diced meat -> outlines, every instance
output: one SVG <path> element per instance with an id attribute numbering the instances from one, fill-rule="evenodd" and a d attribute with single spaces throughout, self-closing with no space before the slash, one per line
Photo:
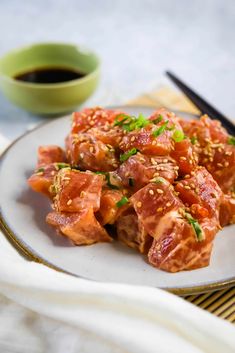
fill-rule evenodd
<path id="1" fill-rule="evenodd" d="M 108 128 L 105 126 L 96 127 L 89 129 L 89 134 L 94 136 L 97 140 L 102 142 L 108 146 L 110 148 L 119 148 L 119 144 L 124 134 L 124 130 L 117 126 L 112 126 L 112 125 Z"/>
<path id="2" fill-rule="evenodd" d="M 144 154 L 164 156 L 169 154 L 173 148 L 174 145 L 170 135 L 172 135 L 171 131 L 166 130 L 156 137 L 153 135 L 156 130 L 162 126 L 163 122 L 161 122 L 156 126 L 152 124 L 148 125 L 140 130 L 135 130 L 125 135 L 122 139 L 120 143 L 120 150 L 127 151 L 135 148 Z"/>
<path id="3" fill-rule="evenodd" d="M 77 245 L 89 245 L 98 242 L 110 242 L 112 239 L 105 230 L 99 223 L 96 219 L 93 212 L 93 208 L 88 208 L 76 213 L 66 213 L 52 212 L 47 215 L 46 221 L 51 225 L 57 228 L 62 234 L 66 236 Z"/>
<path id="4" fill-rule="evenodd" d="M 103 176 L 89 172 L 81 172 L 76 170 L 66 169 L 61 169 L 57 175 L 55 180 L 54 187 L 56 191 L 56 196 L 54 200 L 54 206 L 56 211 L 63 212 L 78 212 L 90 208 L 94 209 L 94 212 L 98 210 L 100 206 L 100 201 L 102 186 L 104 182 Z"/>
<path id="5" fill-rule="evenodd" d="M 196 141 L 195 148 L 199 155 L 199 164 L 204 166 L 213 176 L 220 186 L 223 192 L 227 193 L 233 190 L 235 183 L 235 146 L 228 144 L 229 136 L 225 129 L 222 127 L 220 122 L 215 120 L 211 120 L 208 116 L 204 115 L 199 120 L 187 121 L 180 121 L 185 133 Z"/>
<path id="6" fill-rule="evenodd" d="M 63 150 L 58 146 L 54 145 L 50 145 L 48 146 L 40 146 L 38 149 L 38 167 L 53 163 L 58 162 L 65 162 L 65 154 Z"/>
<path id="7" fill-rule="evenodd" d="M 226 144 L 208 144 L 207 147 L 202 150 L 200 157 L 200 164 L 204 165 L 218 183 L 223 191 L 223 192 L 227 193 L 228 192 L 233 191 L 235 184 L 235 146 Z"/>
<path id="8" fill-rule="evenodd" d="M 193 145 L 192 144 L 189 139 L 185 139 L 183 140 L 175 143 L 175 145 L 174 149 L 171 153 L 171 157 L 175 159 L 179 167 L 179 171 L 181 175 L 189 174 L 189 173 L 195 169 L 198 164 L 198 156 Z"/>
<path id="9" fill-rule="evenodd" d="M 151 183 L 147 185 L 141 189 L 131 196 L 130 201 L 134 208 L 138 216 L 139 221 L 142 223 L 146 231 L 153 237 L 154 237 L 156 233 L 156 229 L 159 221 L 164 215 L 174 209 L 177 209 L 184 206 L 177 196 L 175 195 L 174 190 L 170 183 L 165 180 L 165 181 L 157 183 Z"/>
<path id="10" fill-rule="evenodd" d="M 130 200 L 134 207 L 140 221 L 144 228 L 154 239 L 148 255 L 149 262 L 156 267 L 171 272 L 175 272 L 183 270 L 202 267 L 208 265 L 212 245 L 212 241 L 219 227 L 217 218 L 205 218 L 199 221 L 203 234 L 203 240 L 199 241 L 193 227 L 189 222 L 184 215 L 184 205 L 175 194 L 173 189 L 167 181 L 158 185 L 151 183 L 146 186 L 133 195 Z"/>
<path id="11" fill-rule="evenodd" d="M 174 129 L 181 130 L 182 130 L 182 128 L 180 122 L 180 118 L 179 118 L 172 112 L 170 112 L 164 108 L 160 108 L 154 112 L 153 113 L 149 118 L 150 121 L 156 121 L 156 119 L 162 119 L 161 121 L 165 122 L 168 121 L 170 127 L 174 127 Z"/>
<path id="12" fill-rule="evenodd" d="M 29 185 L 34 191 L 42 193 L 51 198 L 53 195 L 53 191 L 51 187 L 53 183 L 55 175 L 58 173 L 58 169 L 56 168 L 56 164 L 49 164 L 44 166 L 37 169 L 28 180 Z"/>
<path id="13" fill-rule="evenodd" d="M 190 206 L 194 204 L 198 204 L 202 206 L 208 210 L 210 215 L 211 216 L 218 212 L 218 208 L 220 204 L 220 200 L 222 195 L 221 189 L 208 171 L 204 167 L 200 167 L 194 171 L 190 178 L 184 179 L 176 184 L 175 189 L 179 194 L 180 199 L 186 204 Z"/>
<path id="14" fill-rule="evenodd" d="M 71 134 L 67 137 L 66 142 L 66 147 L 67 155 L 69 160 L 72 165 L 78 167 L 83 170 L 100 171 L 110 171 L 115 170 L 118 166 L 119 161 L 116 159 L 115 151 L 112 147 L 105 144 L 101 141 L 97 140 L 93 135 L 86 133 L 81 134 Z"/>
<path id="15" fill-rule="evenodd" d="M 148 234 L 139 220 L 133 209 L 132 212 L 125 214 L 121 215 L 118 219 L 116 224 L 117 230 L 118 240 L 130 247 L 136 249 L 141 253 L 146 254 L 150 248 L 151 244 L 152 244 L 153 238 L 150 236 Z"/>
<path id="16" fill-rule="evenodd" d="M 192 137 L 196 137 L 199 143 L 203 148 L 208 142 L 209 141 L 217 143 L 226 143 L 228 138 L 228 134 L 219 121 L 210 119 L 207 115 L 203 115 L 199 120 L 180 120 L 180 123 L 186 135 L 192 138 Z"/>
<path id="17" fill-rule="evenodd" d="M 93 127 L 108 126 L 114 122 L 116 116 L 122 113 L 120 111 L 104 109 L 99 107 L 95 107 L 97 108 L 86 108 L 81 111 L 82 112 L 77 112 L 73 113 L 72 118 L 72 128 L 71 132 L 74 134 L 75 133 L 84 132 Z"/>
<path id="18" fill-rule="evenodd" d="M 222 227 L 226 226 L 227 225 L 235 223 L 235 199 L 234 194 L 230 193 L 232 194 L 225 194 L 223 195 L 220 207 L 220 223 Z"/>
<path id="19" fill-rule="evenodd" d="M 125 135 L 124 136 L 120 143 L 120 147 L 123 151 L 127 151 L 133 148 L 137 149 L 141 152 L 145 154 L 162 156 L 169 155 L 174 148 L 174 140 L 171 138 L 175 130 L 179 130 L 182 131 L 181 125 L 179 123 L 179 118 L 176 117 L 174 113 L 169 112 L 163 108 L 153 113 L 149 118 L 152 123 L 147 125 L 141 129 L 137 129 Z M 164 127 L 164 128 L 161 132 L 160 130 Z"/>
<path id="20" fill-rule="evenodd" d="M 123 195 L 123 194 L 120 190 L 105 189 L 102 193 L 100 201 L 100 208 L 98 212 L 97 217 L 100 222 L 102 225 L 109 224 L 114 224 L 117 219 L 126 207 L 125 205 L 121 207 L 117 207 L 117 203 L 122 199 Z"/>
<path id="21" fill-rule="evenodd" d="M 139 153 L 135 155 L 130 157 L 128 160 L 121 164 L 116 173 L 120 176 L 123 186 L 129 188 L 133 191 L 137 191 L 147 184 L 154 178 L 163 177 L 171 183 L 177 178 L 178 174 L 178 167 L 175 161 L 170 157 L 161 157 L 163 156 L 155 157 L 150 157 Z"/>
<path id="22" fill-rule="evenodd" d="M 218 230 L 218 225 L 215 219 L 205 219 L 200 224 L 204 234 L 204 240 L 199 242 L 195 238 L 195 233 L 192 226 L 175 210 L 166 214 L 160 221 L 156 230 L 156 234 L 148 254 L 149 263 L 156 267 L 169 272 L 176 272 L 184 270 L 190 270 L 207 266 L 209 265 L 214 236 Z"/>

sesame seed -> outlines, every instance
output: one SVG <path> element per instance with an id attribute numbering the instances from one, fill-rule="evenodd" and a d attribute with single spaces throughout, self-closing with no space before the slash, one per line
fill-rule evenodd
<path id="1" fill-rule="evenodd" d="M 80 158 L 83 159 L 84 157 L 84 153 L 80 153 Z"/>
<path id="2" fill-rule="evenodd" d="M 149 193 L 150 195 L 154 195 L 154 191 L 151 189 L 150 188 Z"/>
<path id="3" fill-rule="evenodd" d="M 196 187 L 195 190 L 196 193 L 198 194 L 200 191 L 198 187 Z"/>
<path id="4" fill-rule="evenodd" d="M 232 155 L 232 152 L 231 151 L 227 151 L 226 153 L 225 151 L 225 155 L 230 156 Z"/>
<path id="5" fill-rule="evenodd" d="M 167 202 L 166 205 L 166 207 L 170 207 L 171 206 L 171 202 Z"/>
<path id="6" fill-rule="evenodd" d="M 80 197 L 83 198 L 86 194 L 86 192 L 85 191 L 81 191 L 80 193 Z"/>
<path id="7" fill-rule="evenodd" d="M 163 159 L 163 163 L 167 163 L 168 161 L 168 159 Z"/>
<path id="8" fill-rule="evenodd" d="M 137 202 L 137 206 L 139 209 L 142 205 L 142 202 L 138 201 L 140 202 Z"/>
<path id="9" fill-rule="evenodd" d="M 135 136 L 132 136 L 131 138 L 131 142 L 135 141 Z"/>
<path id="10" fill-rule="evenodd" d="M 161 207 L 157 208 L 157 212 L 161 212 L 163 209 L 164 208 Z"/>
<path id="11" fill-rule="evenodd" d="M 68 206 L 71 205 L 72 201 L 72 199 L 71 199 L 69 200 L 68 200 L 67 204 Z"/>
<path id="12" fill-rule="evenodd" d="M 229 166 L 229 162 L 226 161 L 224 164 L 225 167 L 228 167 Z"/>
<path id="13" fill-rule="evenodd" d="M 158 177 L 160 174 L 161 173 L 158 172 L 154 173 L 154 177 Z"/>
<path id="14" fill-rule="evenodd" d="M 212 162 L 213 162 L 213 158 L 211 157 L 209 157 L 209 161 Z"/>
<path id="15" fill-rule="evenodd" d="M 190 175 L 189 174 L 185 175 L 184 179 L 185 178 L 186 179 L 190 178 Z"/>
<path id="16" fill-rule="evenodd" d="M 89 149 L 90 153 L 93 153 L 94 151 L 94 147 L 92 145 Z"/>
<path id="17" fill-rule="evenodd" d="M 223 164 L 221 163 L 217 163 L 218 168 L 219 167 L 223 167 Z"/>
<path id="18" fill-rule="evenodd" d="M 157 189 L 157 193 L 162 194 L 163 194 L 163 190 L 159 189 Z"/>
<path id="19" fill-rule="evenodd" d="M 155 139 L 153 142 L 152 140 L 152 145 L 156 145 L 157 143 Z"/>
<path id="20" fill-rule="evenodd" d="M 182 160 L 186 161 L 186 157 L 182 156 L 181 155 L 180 160 Z"/>
<path id="21" fill-rule="evenodd" d="M 186 186 L 185 184 L 184 189 L 189 190 L 191 190 L 191 187 L 187 185 Z"/>

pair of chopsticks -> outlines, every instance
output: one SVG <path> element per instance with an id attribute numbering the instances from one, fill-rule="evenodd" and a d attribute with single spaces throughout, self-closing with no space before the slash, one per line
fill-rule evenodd
<path id="1" fill-rule="evenodd" d="M 201 112 L 203 114 L 207 114 L 211 119 L 215 119 L 220 121 L 229 134 L 234 135 L 235 135 L 235 126 L 233 122 L 232 122 L 216 109 L 211 105 L 207 102 L 188 86 L 178 78 L 172 73 L 166 70 L 166 74 L 176 85 L 191 101 Z"/>

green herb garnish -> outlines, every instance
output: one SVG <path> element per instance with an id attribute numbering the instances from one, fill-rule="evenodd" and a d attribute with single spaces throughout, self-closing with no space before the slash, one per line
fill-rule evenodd
<path id="1" fill-rule="evenodd" d="M 233 136 L 231 136 L 229 137 L 227 142 L 229 143 L 227 144 L 234 145 L 235 145 L 235 137 Z"/>
<path id="2" fill-rule="evenodd" d="M 132 178 L 129 178 L 128 180 L 130 188 L 131 187 L 133 187 L 135 182 L 136 181 Z"/>
<path id="3" fill-rule="evenodd" d="M 60 170 L 61 169 L 66 168 L 70 168 L 70 165 L 66 163 L 55 163 L 56 168 Z"/>
<path id="4" fill-rule="evenodd" d="M 171 127 L 167 127 L 166 129 L 167 131 L 171 131 L 175 129 L 175 125 L 174 123 Z"/>
<path id="5" fill-rule="evenodd" d="M 123 154 L 120 155 L 120 161 L 123 162 L 129 159 L 130 156 L 131 158 L 131 156 L 136 154 L 138 151 L 136 148 L 132 148 L 132 149 L 128 151 Z"/>
<path id="6" fill-rule="evenodd" d="M 138 129 L 140 129 L 146 126 L 151 123 L 150 121 L 143 116 L 143 114 L 138 114 L 140 115 L 136 118 L 135 116 L 129 116 L 124 114 L 120 114 L 115 118 L 114 125 L 115 126 L 119 126 L 123 129 L 129 132 Z M 121 120 L 119 119 L 122 118 Z"/>
<path id="7" fill-rule="evenodd" d="M 124 125 L 125 121 L 126 123 L 126 124 L 131 122 L 133 118 L 134 117 L 124 114 L 120 114 L 118 115 L 117 115 L 114 122 L 114 126 L 120 126 Z M 119 119 L 122 118 L 121 120 Z"/>
<path id="8" fill-rule="evenodd" d="M 35 174 L 42 173 L 43 173 L 45 169 L 41 167 L 42 168 L 38 168 L 35 172 Z"/>
<path id="9" fill-rule="evenodd" d="M 163 124 L 163 125 L 158 128 L 158 129 L 153 132 L 153 136 L 156 137 L 157 137 L 163 133 L 165 131 L 169 121 L 168 120 L 164 123 Z"/>
<path id="10" fill-rule="evenodd" d="M 165 179 L 161 177 L 157 177 L 156 180 L 155 178 L 153 182 L 156 183 L 165 183 Z"/>
<path id="11" fill-rule="evenodd" d="M 124 205 L 129 202 L 128 198 L 124 196 L 120 199 L 122 200 L 119 200 L 116 204 L 117 207 L 119 208 L 123 206 Z"/>
<path id="12" fill-rule="evenodd" d="M 192 138 L 190 139 L 192 144 L 195 145 L 196 144 L 198 140 L 197 141 L 197 137 L 193 136 L 194 137 L 190 137 Z"/>
<path id="13" fill-rule="evenodd" d="M 176 142 L 181 142 L 184 138 L 185 137 L 184 133 L 180 130 L 175 130 L 172 136 L 173 140 Z"/>
<path id="14" fill-rule="evenodd" d="M 152 119 L 152 123 L 156 124 L 162 121 L 163 120 L 163 116 L 161 115 L 159 115 L 158 118 L 157 118 L 153 120 Z"/>
<path id="15" fill-rule="evenodd" d="M 93 173 L 103 175 L 105 176 L 106 183 L 107 181 L 107 186 L 111 188 L 111 189 L 115 189 L 118 190 L 119 188 L 119 187 L 111 183 L 110 176 L 109 172 L 105 172 L 99 171 Z"/>
<path id="16" fill-rule="evenodd" d="M 197 220 L 194 219 L 191 215 L 192 214 L 186 213 L 185 212 L 185 216 L 189 223 L 190 224 L 191 224 L 194 230 L 196 235 L 196 239 L 199 241 L 203 241 L 204 239 L 204 235 L 201 227 Z"/>

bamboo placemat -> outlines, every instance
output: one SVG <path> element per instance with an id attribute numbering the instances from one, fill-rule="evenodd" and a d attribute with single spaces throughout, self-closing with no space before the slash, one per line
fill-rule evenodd
<path id="1" fill-rule="evenodd" d="M 231 287 L 233 288 L 222 290 L 212 291 L 207 293 L 196 295 L 192 295 L 184 297 L 184 299 L 214 314 L 219 317 L 227 320 L 231 322 L 231 323 L 235 323 L 235 287 Z M 166 107 L 170 109 L 182 111 L 196 114 L 200 112 L 197 109 L 186 97 L 181 94 L 175 92 L 171 89 L 167 87 L 160 87 L 158 90 L 148 93 L 142 95 L 132 100 L 127 103 L 128 105 L 132 105 L 149 106 L 157 108 L 160 107 Z"/>

